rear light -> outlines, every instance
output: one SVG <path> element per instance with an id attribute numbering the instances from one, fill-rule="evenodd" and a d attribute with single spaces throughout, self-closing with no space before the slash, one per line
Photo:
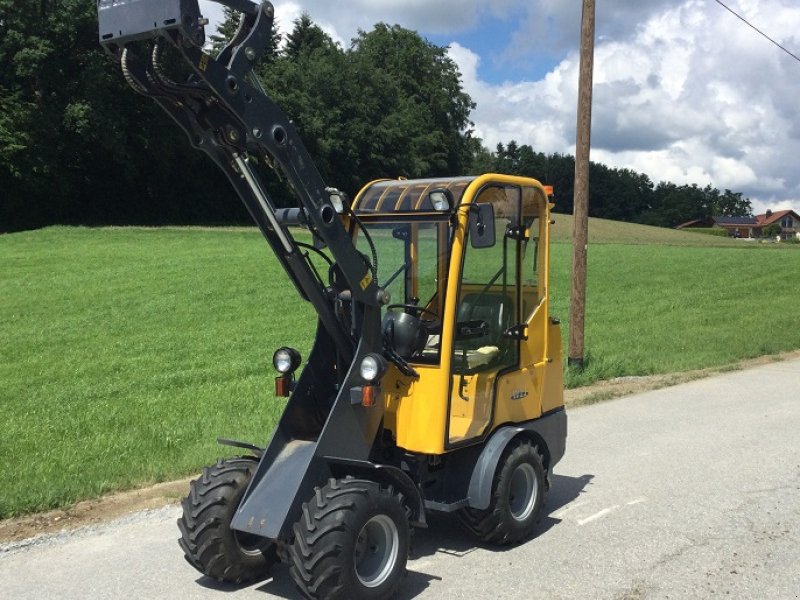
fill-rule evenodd
<path id="1" fill-rule="evenodd" d="M 275 393 L 276 397 L 289 397 L 290 395 L 292 379 L 291 376 L 281 376 L 276 378 L 275 383 Z"/>
<path id="2" fill-rule="evenodd" d="M 371 408 L 375 406 L 377 401 L 377 397 L 379 392 L 379 385 L 366 385 L 362 387 L 362 396 L 361 401 L 362 405 L 366 408 Z"/>

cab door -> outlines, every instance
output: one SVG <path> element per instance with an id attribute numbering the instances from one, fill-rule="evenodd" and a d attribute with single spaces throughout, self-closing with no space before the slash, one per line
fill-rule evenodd
<path id="1" fill-rule="evenodd" d="M 519 364 L 519 341 L 511 335 L 513 327 L 520 323 L 521 292 L 519 287 L 520 247 L 515 231 L 519 231 L 521 192 L 518 186 L 491 184 L 481 190 L 474 201 L 478 204 L 491 203 L 494 209 L 495 242 L 491 247 L 474 247 L 466 233 L 461 280 L 456 302 L 452 357 L 447 439 L 447 448 L 465 444 L 484 435 L 492 421 L 495 397 L 495 385 L 499 375 L 517 369 Z"/>

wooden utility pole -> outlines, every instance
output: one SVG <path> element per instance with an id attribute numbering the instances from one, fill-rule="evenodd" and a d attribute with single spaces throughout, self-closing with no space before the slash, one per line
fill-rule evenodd
<path id="1" fill-rule="evenodd" d="M 580 67 L 574 196 L 573 264 L 570 315 L 568 365 L 583 369 L 585 362 L 584 332 L 585 326 L 586 277 L 588 237 L 589 170 L 590 162 L 591 124 L 595 27 L 595 0 L 583 0 L 583 8 L 581 34 Z"/>

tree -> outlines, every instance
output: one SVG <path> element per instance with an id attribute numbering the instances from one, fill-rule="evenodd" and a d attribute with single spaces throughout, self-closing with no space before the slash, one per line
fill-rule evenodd
<path id="1" fill-rule="evenodd" d="M 291 33 L 287 35 L 287 40 L 284 52 L 287 57 L 295 60 L 305 53 L 309 53 L 322 48 L 330 47 L 335 45 L 330 36 L 324 33 L 322 29 L 314 23 L 308 13 L 304 12 L 299 18 L 295 20 L 293 29 Z"/>
<path id="2" fill-rule="evenodd" d="M 233 203 L 221 203 L 217 199 L 227 187 L 224 177 L 208 169 L 205 157 L 188 146 L 184 137 L 156 105 L 131 92 L 115 64 L 98 45 L 96 4 L 78 0 L 34 3 L 21 10 L 15 1 L 0 0 L 0 98 L 0 230 L 7 231 L 56 223 L 78 224 L 145 223 L 240 219 L 245 212 Z"/>
<path id="3" fill-rule="evenodd" d="M 735 216 L 739 216 L 743 217 L 752 215 L 752 206 L 750 200 L 743 197 L 742 193 L 735 193 L 727 189 L 721 195 L 717 192 L 713 206 L 713 215 Z"/>
<path id="4" fill-rule="evenodd" d="M 240 25 L 241 13 L 227 7 L 223 7 L 223 20 L 217 27 L 216 31 L 209 36 L 209 40 L 211 44 L 211 51 L 212 55 L 217 56 L 234 37 Z M 263 56 L 260 62 L 273 62 L 277 56 L 282 37 L 279 31 L 279 26 L 276 18 L 272 25 L 271 34 L 269 39 Z"/>
<path id="5" fill-rule="evenodd" d="M 448 56 L 446 50 L 425 40 L 415 32 L 400 27 L 378 23 L 371 32 L 361 32 L 353 41 L 349 54 L 356 82 L 366 87 L 372 97 L 365 103 L 356 103 L 360 118 L 371 126 L 375 143 L 361 157 L 369 172 L 395 177 L 401 175 L 412 177 L 461 173 L 471 150 L 467 140 L 470 136 L 470 112 L 475 106 L 470 97 L 462 90 L 459 68 Z"/>
<path id="6" fill-rule="evenodd" d="M 348 50 L 344 50 L 305 15 L 295 21 L 283 54 L 268 68 L 259 68 L 259 74 L 268 91 L 293 121 L 327 183 L 353 194 L 367 181 L 384 177 L 418 177 L 461 173 L 477 149 L 467 132 L 472 101 L 462 90 L 457 66 L 447 57 L 444 49 L 428 43 L 415 33 L 396 26 L 378 25 L 373 31 L 360 33 Z M 272 188 L 272 192 L 288 202 L 288 192 Z"/>
<path id="7" fill-rule="evenodd" d="M 723 193 L 709 185 L 704 188 L 694 185 L 679 186 L 669 182 L 662 182 L 655 186 L 648 176 L 629 169 L 616 169 L 597 163 L 590 163 L 590 216 L 615 220 L 635 222 L 664 227 L 671 227 L 692 219 L 704 219 L 715 215 L 746 216 L 751 214 L 751 202 L 740 194 L 727 190 Z M 475 174 L 492 171 L 535 178 L 554 187 L 555 211 L 568 214 L 573 211 L 574 157 L 557 154 L 546 155 L 533 150 L 530 146 L 512 140 L 506 144 L 498 143 L 494 153 L 485 150 L 472 152 L 469 172 Z"/>
<path id="8" fill-rule="evenodd" d="M 216 31 L 209 36 L 209 40 L 212 48 L 212 55 L 217 56 L 234 36 L 238 29 L 240 24 L 241 14 L 229 7 L 223 7 L 223 20 L 218 26 Z"/>

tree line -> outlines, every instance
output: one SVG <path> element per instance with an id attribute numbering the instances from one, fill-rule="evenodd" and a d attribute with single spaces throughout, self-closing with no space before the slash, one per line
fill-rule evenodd
<path id="1" fill-rule="evenodd" d="M 590 165 L 590 191 L 589 210 L 590 216 L 670 228 L 693 219 L 706 219 L 713 216 L 749 216 L 752 212 L 751 201 L 738 192 L 722 191 L 710 185 L 701 187 L 696 184 L 680 185 L 669 182 L 654 184 L 647 175 L 628 169 L 612 168 L 594 161 Z M 473 172 L 497 172 L 534 177 L 554 187 L 555 212 L 571 214 L 573 210 L 575 157 L 562 154 L 546 154 L 534 151 L 529 145 L 520 145 L 513 140 L 505 144 L 498 144 L 494 153 L 482 148 L 473 158 Z"/>
<path id="2" fill-rule="evenodd" d="M 183 134 L 157 106 L 129 90 L 114 62 L 102 52 L 97 39 L 96 3 L 85 0 L 46 0 L 22 5 L 12 0 L 0 0 L 0 177 L 0 233 L 57 224 L 107 225 L 112 224 L 231 224 L 249 221 L 224 176 L 212 167 L 206 156 L 190 147 Z M 557 211 L 571 212 L 574 158 L 561 154 L 546 155 L 511 140 L 490 152 L 472 133 L 470 115 L 475 105 L 461 85 L 460 72 L 445 50 L 407 29 L 380 23 L 369 31 L 360 31 L 347 49 L 336 43 L 305 14 L 282 36 L 276 23 L 268 52 L 255 70 L 264 87 L 293 120 L 327 183 L 354 195 L 363 184 L 376 178 L 425 177 L 494 172 L 529 175 L 555 186 Z M 750 202 L 734 192 L 665 183 L 653 184 L 645 174 L 592 164 L 591 212 L 595 216 L 667 226 L 713 214 L 748 215 Z M 210 41 L 218 53 L 238 25 L 238 16 L 226 8 L 226 18 Z M 277 177 L 268 186 L 278 205 L 291 204 L 291 193 Z"/>

